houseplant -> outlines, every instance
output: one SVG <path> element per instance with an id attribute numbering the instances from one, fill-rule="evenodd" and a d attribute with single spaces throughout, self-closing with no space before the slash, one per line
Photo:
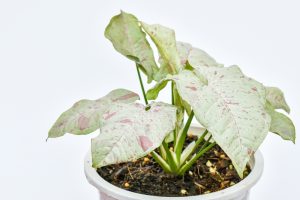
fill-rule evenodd
<path id="1" fill-rule="evenodd" d="M 134 62 L 142 92 L 145 105 L 135 102 L 140 99 L 136 93 L 123 89 L 114 90 L 105 96 L 97 100 L 82 100 L 76 103 L 61 115 L 49 131 L 48 137 L 53 138 L 62 136 L 67 133 L 78 135 L 90 134 L 100 128 L 100 134 L 92 140 L 91 151 L 92 160 L 87 156 L 85 164 L 85 168 L 88 180 L 100 190 L 103 198 L 112 199 L 159 199 L 164 197 L 145 196 L 119 189 L 104 180 L 104 173 L 101 169 L 108 170 L 111 178 L 111 171 L 115 170 L 114 175 L 122 173 L 126 167 L 138 164 L 148 168 L 160 166 L 159 176 L 172 180 L 182 179 L 182 184 L 187 176 L 194 177 L 194 173 L 191 169 L 198 166 L 201 158 L 207 168 L 207 173 L 220 182 L 220 189 L 228 188 L 215 193 L 193 180 L 193 187 L 199 187 L 199 191 L 192 192 L 178 184 L 174 193 L 161 193 L 160 196 L 178 196 L 202 194 L 188 199 L 246 199 L 248 190 L 258 179 L 262 171 L 262 159 L 259 153 L 253 156 L 269 131 L 277 134 L 286 140 L 295 141 L 295 129 L 291 120 L 276 109 L 281 109 L 288 113 L 290 109 L 285 100 L 282 91 L 275 87 L 266 87 L 260 83 L 244 75 L 238 66 L 225 67 L 217 62 L 205 52 L 186 43 L 176 41 L 174 31 L 160 25 L 150 25 L 140 21 L 131 14 L 123 12 L 112 18 L 105 31 L 105 35 L 112 43 L 116 50 Z M 233 170 L 239 178 L 240 183 L 225 180 L 218 168 L 220 161 L 227 163 L 224 171 Z M 171 103 L 148 101 L 156 99 L 161 90 L 165 89 L 170 82 Z M 146 92 L 140 71 L 145 74 L 149 83 L 155 81 L 156 85 Z M 154 42 L 159 54 L 159 67 L 155 60 L 149 41 Z M 129 182 L 122 180 L 119 186 L 127 190 L 134 191 Z M 204 128 L 192 128 L 191 124 L 194 117 Z M 190 128 L 199 134 L 195 137 L 188 134 Z M 215 154 L 217 161 L 213 162 L 207 154 Z M 144 183 L 138 183 L 139 187 L 143 187 Z M 129 168 L 126 173 L 132 176 Z M 156 191 L 148 191 L 153 195 Z M 188 116 L 185 123 L 184 115 Z M 201 180 L 200 172 L 197 178 Z M 97 174 L 96 168 L 102 177 Z"/>

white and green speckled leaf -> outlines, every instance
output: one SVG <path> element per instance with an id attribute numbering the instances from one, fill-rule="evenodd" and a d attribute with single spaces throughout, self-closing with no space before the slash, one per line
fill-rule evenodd
<path id="1" fill-rule="evenodd" d="M 142 104 L 135 103 L 131 104 L 116 104 L 111 107 L 103 117 L 100 129 L 100 135 L 92 140 L 92 149 L 93 167 L 97 168 L 111 164 L 126 162 L 135 160 L 146 155 L 158 147 L 159 147 L 162 142 L 167 135 L 174 130 L 176 121 L 176 107 L 161 102 L 150 104 L 151 108 L 147 111 Z"/>
<path id="2" fill-rule="evenodd" d="M 175 71 L 180 71 L 181 68 L 179 55 L 177 49 L 175 36 L 175 32 L 173 30 L 163 26 L 157 24 L 151 25 L 149 25 L 143 22 L 141 22 L 142 27 L 144 30 L 150 37 L 156 46 L 159 52 L 160 56 L 160 57 L 159 61 L 161 65 L 159 71 L 156 75 L 156 80 L 160 80 L 166 76 L 168 74 L 173 74 L 177 72 Z"/>
<path id="3" fill-rule="evenodd" d="M 202 82 L 192 71 L 185 70 L 178 74 L 167 78 L 173 80 L 176 84 L 177 89 L 182 99 L 190 104 L 195 114 L 196 119 L 212 134 L 214 139 L 232 160 L 235 167 L 240 176 L 242 176 L 244 168 L 252 155 L 258 148 L 267 134 L 270 126 L 270 117 L 265 110 L 265 94 L 263 85 L 243 75 L 238 66 L 233 66 L 226 68 L 212 67 L 206 68 L 205 73 L 207 80 L 207 85 Z"/>
<path id="4" fill-rule="evenodd" d="M 267 99 L 270 103 L 275 109 L 282 109 L 286 111 L 288 113 L 290 113 L 290 109 L 288 105 L 285 100 L 283 92 L 278 88 L 274 87 L 266 87 L 266 95 Z"/>
<path id="5" fill-rule="evenodd" d="M 180 65 L 181 63 L 182 68 L 187 64 L 188 58 L 189 55 L 193 47 L 191 47 L 193 46 L 187 43 L 177 41 L 176 43 L 177 49 L 179 55 L 180 61 Z"/>
<path id="6" fill-rule="evenodd" d="M 190 44 L 182 42 L 177 42 L 177 48 L 180 56 L 181 62 L 181 64 L 187 64 L 196 70 L 194 70 L 194 71 L 202 82 L 206 84 L 207 84 L 206 74 L 205 72 L 208 67 L 223 67 L 223 64 L 218 63 L 217 61 L 204 51 L 200 49 L 192 47 Z"/>
<path id="7" fill-rule="evenodd" d="M 114 103 L 130 103 L 135 101 L 139 99 L 139 96 L 135 93 L 125 89 L 115 89 L 105 96 L 97 100 L 81 100 L 76 103 L 69 109 L 62 114 L 57 120 L 50 130 L 48 134 L 48 138 L 53 138 L 62 136 L 66 133 L 69 133 L 79 135 L 88 134 L 98 129 L 100 125 L 100 120 L 101 116 L 105 113 L 109 106 Z"/>
<path id="8" fill-rule="evenodd" d="M 180 56 L 181 64 L 181 65 L 185 65 L 188 62 L 191 66 L 214 67 L 223 67 L 223 64 L 218 63 L 217 61 L 204 51 L 200 49 L 192 47 L 190 44 L 182 42 L 177 42 L 177 48 Z"/>
<path id="9" fill-rule="evenodd" d="M 271 117 L 271 122 L 270 131 L 277 134 L 283 138 L 285 140 L 289 140 L 295 143 L 296 136 L 296 132 L 295 127 L 293 123 L 290 118 L 283 114 L 276 111 L 275 112 L 275 108 L 268 102 L 267 101 L 266 108 L 267 106 L 267 111 Z"/>
<path id="10" fill-rule="evenodd" d="M 202 50 L 197 48 L 192 47 L 190 44 L 182 42 L 176 42 L 178 53 L 180 60 L 181 68 L 182 70 L 187 63 L 188 63 L 193 67 L 195 68 L 194 72 L 195 72 L 203 83 L 207 83 L 206 76 L 205 78 L 205 73 L 202 75 L 203 70 L 206 70 L 207 67 L 223 67 L 223 64 L 218 63 L 215 59 Z M 168 80 L 169 79 L 163 79 L 157 84 L 152 88 L 147 91 L 147 98 L 151 100 L 152 100 L 156 99 L 160 91 L 166 87 Z"/>
<path id="11" fill-rule="evenodd" d="M 122 11 L 122 13 L 112 18 L 109 24 L 106 28 L 105 32 L 105 36 L 111 41 L 114 47 L 117 51 L 125 56 L 130 59 L 138 63 L 141 67 L 142 71 L 146 74 L 148 78 L 148 82 L 152 81 L 156 72 L 157 72 L 158 68 L 156 64 L 152 49 L 146 38 L 146 34 L 142 31 L 137 18 L 133 15 Z"/>

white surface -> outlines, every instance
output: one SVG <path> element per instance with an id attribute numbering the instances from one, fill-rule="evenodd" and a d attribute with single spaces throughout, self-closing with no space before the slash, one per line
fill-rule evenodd
<path id="1" fill-rule="evenodd" d="M 86 181 L 83 172 L 83 157 L 89 147 L 91 137 L 96 135 L 78 137 L 69 135 L 60 139 L 45 141 L 48 130 L 60 113 L 81 98 L 95 99 L 115 88 L 122 87 L 140 92 L 134 64 L 114 51 L 110 43 L 103 36 L 104 29 L 112 15 L 117 14 L 120 9 L 133 13 L 141 19 L 149 23 L 159 23 L 176 29 L 177 39 L 189 42 L 205 50 L 219 61 L 227 65 L 239 64 L 245 73 L 268 85 L 274 85 L 283 89 L 292 110 L 291 116 L 294 120 L 296 127 L 300 127 L 299 117 L 300 113 L 299 75 L 300 17 L 298 0 L 275 1 L 271 0 L 261 1 L 257 0 L 247 1 L 234 0 L 218 1 L 169 1 L 116 0 L 112 1 L 96 0 L 26 0 L 0 0 L 0 84 L 1 98 L 0 109 L 1 133 L 0 148 L 0 199 L 11 200 L 25 199 L 30 200 L 80 200 L 85 199 L 94 200 L 98 198 L 96 191 Z M 252 191 L 251 200 L 265 200 L 298 199 L 300 194 L 299 179 L 300 160 L 299 162 L 300 146 L 282 140 L 278 137 L 270 134 L 260 148 L 265 158 L 265 171 L 261 180 Z M 161 95 L 161 100 L 169 100 L 169 96 Z"/>

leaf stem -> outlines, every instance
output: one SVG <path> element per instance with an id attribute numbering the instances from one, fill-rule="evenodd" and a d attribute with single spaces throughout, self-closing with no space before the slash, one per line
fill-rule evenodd
<path id="1" fill-rule="evenodd" d="M 181 165 L 185 163 L 188 158 L 193 154 L 200 144 L 204 139 L 208 132 L 208 130 L 206 129 L 203 134 L 199 137 L 198 138 L 195 143 L 195 144 L 191 150 L 189 151 L 187 151 L 187 155 L 182 156 L 181 154 L 180 165 L 181 163 Z"/>
<path id="2" fill-rule="evenodd" d="M 175 105 L 174 92 L 174 84 L 175 83 L 171 82 L 171 95 L 172 95 L 171 99 L 172 105 Z"/>
<path id="3" fill-rule="evenodd" d="M 201 151 L 206 147 L 207 147 L 208 144 L 212 137 L 212 134 L 205 142 L 202 146 L 199 151 Z"/>
<path id="4" fill-rule="evenodd" d="M 195 146 L 194 151 L 204 139 L 208 132 L 207 128 L 202 135 L 198 138 L 195 144 Z"/>
<path id="5" fill-rule="evenodd" d="M 165 172 L 170 173 L 175 171 L 177 166 L 171 155 L 171 153 L 167 146 L 167 145 L 164 141 L 163 143 L 160 147 L 161 155 L 164 157 L 166 157 L 167 161 L 163 158 L 157 153 L 155 151 L 151 152 L 151 154 L 157 163 L 163 168 Z M 140 67 L 139 64 L 136 63 L 136 67 L 138 75 L 139 81 L 142 91 L 144 99 L 146 105 L 148 105 L 148 102 L 145 91 L 139 68 Z"/>
<path id="6" fill-rule="evenodd" d="M 163 145 L 160 145 L 158 151 L 161 156 L 164 160 L 167 160 L 167 154 L 165 149 Z"/>
<path id="7" fill-rule="evenodd" d="M 162 167 L 165 172 L 170 173 L 171 173 L 171 169 L 167 162 L 158 154 L 154 151 L 152 151 L 151 154 L 155 161 Z"/>
<path id="8" fill-rule="evenodd" d="M 146 95 L 143 83 L 140 72 L 139 68 L 139 64 L 136 63 L 136 67 L 139 79 L 140 84 L 142 91 L 144 99 L 146 105 L 148 105 L 148 101 Z"/>
<path id="9" fill-rule="evenodd" d="M 198 159 L 201 156 L 208 151 L 214 146 L 215 146 L 216 143 L 214 142 L 210 144 L 204 148 L 200 148 L 203 150 L 200 150 L 197 154 L 193 156 L 191 160 L 189 160 L 185 165 L 184 164 L 180 170 L 179 169 L 178 175 L 182 176 Z"/>
<path id="10" fill-rule="evenodd" d="M 175 105 L 174 89 L 174 84 L 175 83 L 171 82 L 171 101 L 172 105 Z M 177 139 L 177 126 L 176 126 L 173 132 L 173 142 L 174 146 L 175 146 Z"/>
<path id="11" fill-rule="evenodd" d="M 168 163 L 170 167 L 172 172 L 176 173 L 179 169 L 177 168 L 179 168 L 179 164 L 177 160 L 176 161 L 176 156 L 174 157 L 171 155 L 175 153 L 173 152 L 169 149 L 168 145 L 164 140 L 162 144 L 162 145 L 164 148 L 166 152 L 167 159 L 167 163 Z"/>
<path id="12" fill-rule="evenodd" d="M 174 147 L 175 151 L 175 152 L 179 161 L 180 157 L 180 156 L 182 152 L 183 147 L 187 134 L 188 131 L 191 123 L 194 116 L 194 112 L 192 111 L 190 114 L 188 119 L 183 130 L 182 130 L 177 139 L 175 149 Z"/>

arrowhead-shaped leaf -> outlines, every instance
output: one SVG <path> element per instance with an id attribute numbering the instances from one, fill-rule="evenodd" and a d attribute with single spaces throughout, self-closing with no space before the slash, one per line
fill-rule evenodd
<path id="1" fill-rule="evenodd" d="M 266 94 L 267 99 L 270 103 L 275 109 L 282 109 L 286 111 L 288 114 L 290 111 L 290 109 L 285 100 L 283 92 L 278 88 L 274 87 L 266 87 Z"/>
<path id="2" fill-rule="evenodd" d="M 238 67 L 234 66 L 228 68 L 210 67 L 205 69 L 205 76 L 207 80 L 207 85 L 202 82 L 192 71 L 184 70 L 175 76 L 170 76 L 166 79 L 174 81 L 181 98 L 190 104 L 195 114 L 196 118 L 203 126 L 207 128 L 212 135 L 214 139 L 228 155 L 231 159 L 240 176 L 242 176 L 244 168 L 252 155 L 257 149 L 264 139 L 268 132 L 270 125 L 270 117 L 265 110 L 265 93 L 263 85 L 243 75 Z"/>
<path id="3" fill-rule="evenodd" d="M 290 118 L 283 114 L 276 111 L 275 110 L 273 106 L 272 106 L 268 101 L 266 105 L 268 113 L 271 117 L 271 122 L 270 131 L 277 134 L 283 138 L 285 140 L 289 140 L 295 143 L 296 134 L 295 127 L 293 123 Z"/>
<path id="4" fill-rule="evenodd" d="M 196 67 L 194 66 L 211 67 L 223 67 L 223 64 L 217 63 L 215 59 L 213 58 L 208 54 L 204 51 L 200 49 L 192 47 L 190 44 L 182 42 L 177 42 L 177 48 L 180 56 L 181 64 L 184 65 L 188 62 L 191 66 Z"/>
<path id="5" fill-rule="evenodd" d="M 176 121 L 176 108 L 171 105 L 163 103 L 155 103 L 151 104 L 151 107 L 148 111 L 143 105 L 136 103 L 132 104 L 116 104 L 111 107 L 103 117 L 100 129 L 100 135 L 92 140 L 92 149 L 93 167 L 101 167 L 106 165 L 130 161 L 135 160 L 146 155 L 158 147 L 169 133 L 174 130 Z"/>
<path id="6" fill-rule="evenodd" d="M 157 24 L 151 25 L 149 25 L 143 22 L 141 22 L 142 27 L 144 30 L 150 37 L 155 44 L 159 52 L 160 56 L 160 60 L 159 60 L 161 65 L 159 71 L 156 76 L 156 80 L 159 80 L 163 78 L 168 74 L 173 74 L 180 70 L 181 68 L 179 55 L 177 49 L 175 36 L 175 32 L 173 30 L 163 26 Z"/>
<path id="7" fill-rule="evenodd" d="M 177 42 L 177 48 L 179 52 L 181 60 L 181 64 L 188 64 L 188 66 L 193 66 L 191 67 L 197 70 L 194 70 L 194 71 L 203 83 L 207 84 L 206 74 L 202 71 L 209 67 L 223 67 L 223 64 L 220 64 L 213 58 L 204 51 L 200 49 L 192 47 L 190 44 L 181 42 Z"/>
<path id="8" fill-rule="evenodd" d="M 139 97 L 136 93 L 123 89 L 116 89 L 111 92 L 105 96 L 97 100 L 81 100 L 76 103 L 69 109 L 62 114 L 57 120 L 50 130 L 48 134 L 48 138 L 53 138 L 62 136 L 66 133 L 69 133 L 79 135 L 88 134 L 98 129 L 100 125 L 100 118 L 113 103 L 119 103 L 117 102 L 126 103 L 130 103 L 135 101 L 139 99 Z"/>
<path id="9" fill-rule="evenodd" d="M 242 176 L 245 167 L 251 156 L 257 149 L 264 139 L 268 132 L 270 124 L 270 118 L 264 109 L 265 101 L 263 95 L 264 87 L 259 83 L 244 76 L 238 67 L 235 66 L 227 68 L 219 68 L 211 67 L 206 69 L 206 77 L 209 83 L 203 86 L 195 81 L 190 82 L 196 78 L 190 73 L 192 78 L 183 78 L 190 81 L 182 81 L 180 75 L 174 76 L 180 96 L 191 105 L 198 121 L 212 133 L 214 139 L 228 155 L 232 160 L 240 176 Z"/>
<path id="10" fill-rule="evenodd" d="M 112 18 L 110 22 L 105 31 L 105 35 L 112 43 L 114 47 L 117 51 L 125 56 L 130 59 L 136 62 L 140 65 L 142 70 L 148 77 L 148 82 L 152 82 L 154 75 L 158 69 L 154 57 L 153 52 L 146 38 L 146 34 L 142 31 L 137 18 L 134 15 L 126 13 L 122 11 L 120 14 Z"/>

